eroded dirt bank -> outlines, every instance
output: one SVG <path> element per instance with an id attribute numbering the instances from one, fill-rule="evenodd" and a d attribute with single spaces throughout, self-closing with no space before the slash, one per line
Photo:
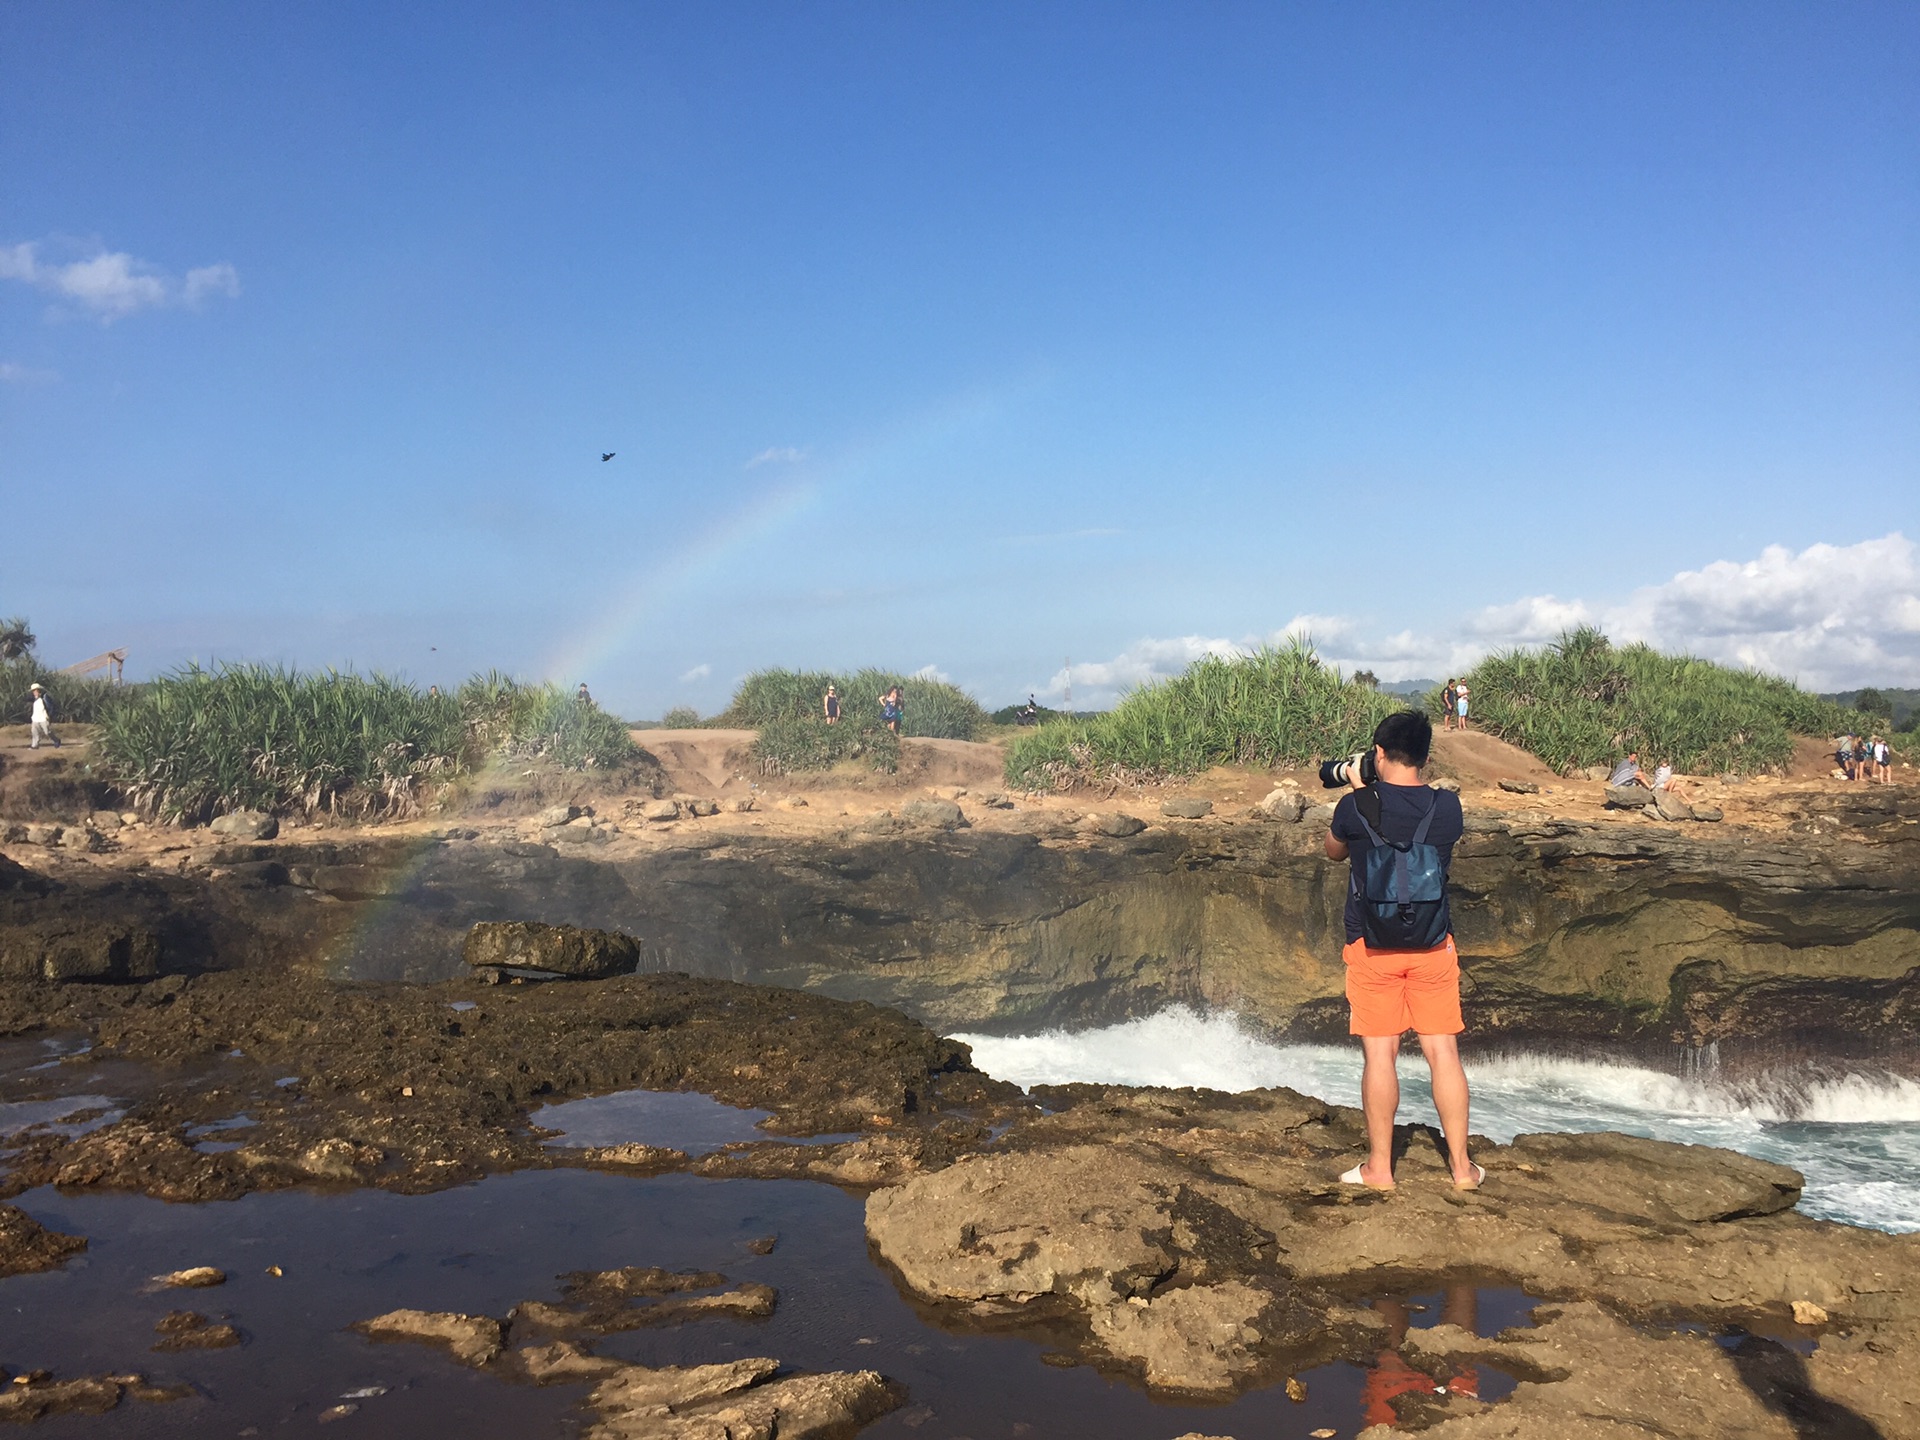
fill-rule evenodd
<path id="1" fill-rule="evenodd" d="M 1408 1364 L 1442 1377 L 1476 1358 L 1495 1360 L 1527 1382 L 1498 1405 L 1408 1391 L 1401 1414 L 1444 1435 L 1796 1436 L 1792 1406 L 1817 1405 L 1861 1436 L 1920 1434 L 1913 1336 L 1920 1333 L 1920 1240 L 1808 1220 L 1794 1212 L 1795 1172 L 1721 1152 L 1610 1136 L 1534 1136 L 1480 1149 L 1490 1179 L 1478 1193 L 1451 1190 L 1424 1130 L 1405 1130 L 1398 1192 L 1360 1193 L 1332 1179 L 1360 1150 L 1358 1114 L 1278 1089 L 1243 1096 L 1071 1086 L 1028 1097 L 970 1069 L 965 1049 L 886 1009 L 774 989 L 664 974 L 525 986 L 352 984 L 265 967 L 123 985 L 17 983 L 0 1003 L 0 1034 L 60 1033 L 92 1043 L 47 1078 L 115 1097 L 125 1115 L 83 1136 L 30 1131 L 6 1170 L 7 1195 L 53 1183 L 69 1196 L 128 1190 L 181 1201 L 303 1186 L 435 1190 L 490 1172 L 566 1165 L 647 1174 L 815 1178 L 868 1193 L 867 1235 L 899 1285 L 944 1326 L 1046 1333 L 1067 1359 L 1121 1372 L 1160 1394 L 1222 1396 L 1336 1359 L 1370 1364 L 1383 1346 L 1381 1317 L 1354 1302 L 1389 1285 L 1458 1276 L 1517 1285 L 1546 1301 L 1538 1327 L 1486 1341 L 1437 1327 L 1406 1349 Z M 698 1089 L 774 1112 L 772 1130 L 853 1133 L 822 1145 L 770 1139 L 697 1157 L 645 1146 L 555 1151 L 526 1122 L 538 1103 L 628 1085 Z M 1818 1344 L 1794 1376 L 1754 1376 L 1711 1333 L 1742 1323 Z M 0 1210 L 0 1272 L 65 1264 L 76 1243 Z M 522 1317 L 501 1328 L 500 1364 L 515 1375 L 551 1350 L 550 1335 Z M 207 1125 L 243 1113 L 253 1121 L 216 1154 L 195 1147 Z"/>
<path id="2" fill-rule="evenodd" d="M 543 828 L 531 821 L 237 844 L 188 835 L 149 850 L 99 854 L 18 846 L 25 869 L 0 860 L 0 974 L 121 979 L 268 963 L 349 978 L 441 980 L 460 973 L 460 940 L 477 920 L 524 919 L 625 930 L 641 943 L 640 968 L 765 982 L 897 1007 L 941 1028 L 1008 1029 L 1109 1019 L 1180 1001 L 1232 1009 L 1276 1029 L 1311 1035 L 1343 1031 L 1338 921 L 1345 871 L 1319 856 L 1321 825 L 1245 814 L 1188 821 L 1059 808 L 986 806 L 970 795 L 930 816 L 728 813 L 653 823 L 631 818 Z M 1472 808 L 1452 879 L 1472 1032 L 1485 1040 L 1721 1045 L 1725 1053 L 1799 1047 L 1912 1067 L 1920 959 L 1920 797 L 1889 791 L 1776 797 L 1769 824 L 1672 824 Z"/>

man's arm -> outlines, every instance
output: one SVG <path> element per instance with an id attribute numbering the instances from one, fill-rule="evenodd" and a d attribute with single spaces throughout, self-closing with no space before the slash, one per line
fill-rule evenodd
<path id="1" fill-rule="evenodd" d="M 1336 861 L 1343 861 L 1349 858 L 1349 845 L 1344 841 L 1337 838 L 1330 829 L 1324 840 L 1324 848 L 1326 856 L 1330 859 Z"/>

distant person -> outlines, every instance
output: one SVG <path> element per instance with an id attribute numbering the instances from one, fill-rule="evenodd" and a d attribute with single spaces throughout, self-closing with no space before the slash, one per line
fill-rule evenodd
<path id="1" fill-rule="evenodd" d="M 1361 1087 L 1369 1157 L 1340 1177 L 1343 1183 L 1393 1189 L 1393 1139 L 1399 1096 L 1397 1058 L 1404 1031 L 1415 1031 L 1429 1067 L 1433 1100 L 1445 1135 L 1452 1182 L 1459 1189 L 1477 1188 L 1485 1174 L 1468 1155 L 1469 1091 L 1456 1040 L 1463 1028 L 1457 956 L 1445 886 L 1453 847 L 1465 831 L 1459 796 L 1423 785 L 1420 772 L 1431 754 L 1432 728 L 1424 711 L 1405 710 L 1384 718 L 1373 734 L 1377 782 L 1363 786 L 1357 765 L 1350 769 L 1350 793 L 1338 802 L 1323 846 L 1328 859 L 1352 862 L 1344 920 L 1350 1031 L 1362 1041 L 1364 1064 Z"/>
<path id="2" fill-rule="evenodd" d="M 1030 692 L 1029 699 L 1024 706 L 1016 714 L 1017 723 L 1022 726 L 1032 726 L 1038 724 L 1039 714 L 1039 709 L 1035 695 Z"/>
<path id="3" fill-rule="evenodd" d="M 1653 786 L 1639 765 L 1637 752 L 1631 752 L 1616 764 L 1608 779 L 1607 784 L 1612 787 L 1618 788 L 1640 785 L 1652 790 Z"/>
<path id="4" fill-rule="evenodd" d="M 1875 735 L 1869 742 L 1877 779 L 1884 784 L 1891 784 L 1891 749 L 1887 741 Z"/>
<path id="5" fill-rule="evenodd" d="M 900 733 L 904 712 L 903 705 L 903 693 L 900 686 L 894 685 L 879 698 L 882 714 L 883 723 L 897 737 Z"/>
<path id="6" fill-rule="evenodd" d="M 1444 728 L 1450 731 L 1455 728 L 1455 711 L 1458 701 L 1458 694 L 1455 678 L 1449 677 L 1443 690 L 1442 701 Z"/>
<path id="7" fill-rule="evenodd" d="M 577 688 L 576 697 L 578 703 L 583 706 L 592 706 L 593 702 L 586 682 L 581 682 Z"/>
<path id="8" fill-rule="evenodd" d="M 1468 728 L 1469 706 L 1469 687 L 1464 681 L 1456 684 L 1456 699 L 1457 729 L 1463 732 Z"/>
<path id="9" fill-rule="evenodd" d="M 1873 777 L 1871 751 L 1866 739 L 1856 734 L 1853 738 L 1853 765 L 1860 783 L 1870 783 Z"/>
<path id="10" fill-rule="evenodd" d="M 1663 761 L 1656 769 L 1651 786 L 1656 793 L 1665 792 L 1679 799 L 1686 799 L 1689 787 L 1683 782 L 1675 778 L 1674 769 L 1670 761 Z"/>
<path id="11" fill-rule="evenodd" d="M 1853 755 L 1853 736 L 1843 734 L 1835 738 L 1835 746 L 1834 755 L 1836 768 L 1846 780 L 1851 781 L 1855 778 Z"/>
<path id="12" fill-rule="evenodd" d="M 430 698 L 434 697 L 438 697 L 439 693 L 437 685 L 430 685 L 428 694 Z"/>
<path id="13" fill-rule="evenodd" d="M 43 738 L 56 748 L 60 748 L 62 743 L 51 730 L 50 717 L 44 687 L 36 681 L 30 687 L 31 700 L 30 723 L 30 749 L 38 749 Z"/>
<path id="14" fill-rule="evenodd" d="M 823 699 L 823 707 L 825 723 L 830 725 L 837 724 L 840 717 L 840 701 L 836 687 L 832 684 L 828 684 Z"/>

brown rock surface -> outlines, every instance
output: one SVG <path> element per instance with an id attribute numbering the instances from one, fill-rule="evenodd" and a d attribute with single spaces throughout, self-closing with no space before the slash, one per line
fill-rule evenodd
<path id="1" fill-rule="evenodd" d="M 455 1359 L 470 1366 L 486 1366 L 499 1355 L 504 1345 L 501 1322 L 488 1317 L 454 1313 L 401 1309 L 354 1324 L 353 1328 L 372 1339 L 382 1341 L 414 1341 L 444 1346 Z"/>
<path id="2" fill-rule="evenodd" d="M 86 1238 L 47 1230 L 24 1212 L 10 1205 L 0 1205 L 0 1277 L 37 1272 L 55 1268 L 72 1255 L 86 1248 Z"/>

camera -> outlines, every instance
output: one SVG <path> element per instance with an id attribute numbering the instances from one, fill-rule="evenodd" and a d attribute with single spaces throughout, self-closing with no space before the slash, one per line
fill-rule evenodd
<path id="1" fill-rule="evenodd" d="M 1325 788 L 1343 788 L 1350 786 L 1350 777 L 1357 775 L 1361 786 L 1370 786 L 1378 780 L 1374 750 L 1370 748 L 1341 759 L 1324 761 L 1319 766 L 1320 781 Z"/>

